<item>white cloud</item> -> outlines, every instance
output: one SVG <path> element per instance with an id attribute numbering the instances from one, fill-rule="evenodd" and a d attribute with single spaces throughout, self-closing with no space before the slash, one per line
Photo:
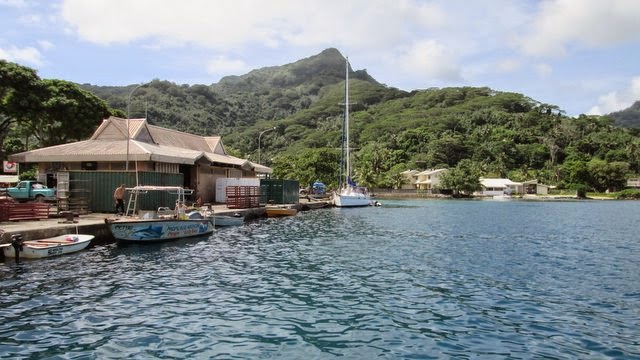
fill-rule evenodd
<path id="1" fill-rule="evenodd" d="M 281 64 L 315 54 L 329 47 L 335 47 L 350 58 L 354 69 L 364 68 L 379 81 L 407 90 L 429 86 L 489 86 L 514 90 L 566 107 L 568 112 L 577 112 L 590 107 L 583 102 L 607 91 L 575 86 L 571 95 L 562 90 L 570 84 L 591 80 L 609 68 L 606 77 L 627 78 L 637 73 L 632 60 L 637 54 L 640 29 L 640 0 L 484 0 L 480 1 L 454 0 L 267 0 L 58 0 L 46 12 L 39 8 L 43 24 L 50 24 L 54 33 L 45 35 L 41 25 L 27 44 L 35 44 L 36 39 L 49 39 L 59 47 L 50 52 L 62 51 L 66 42 L 73 43 L 79 53 L 100 46 L 95 53 L 108 54 L 126 51 L 128 68 L 138 66 L 141 57 L 153 56 L 154 64 L 163 64 L 159 70 L 149 65 L 149 76 L 195 78 L 207 77 L 205 73 L 216 75 L 238 74 L 256 67 Z M 545 59 L 550 55 L 567 55 L 556 59 Z M 582 103 L 568 105 L 570 97 Z M 56 19 L 48 19 L 45 14 L 54 14 Z M 43 54 L 47 47 L 36 46 Z M 116 71 L 125 72 L 125 67 L 119 66 Z M 161 75 L 170 68 L 173 73 Z M 16 11 L 25 16 L 29 11 Z M 559 100 L 550 98 L 560 93 Z"/>
<path id="2" fill-rule="evenodd" d="M 640 40 L 640 1 L 634 0 L 612 0 L 608 1 L 594 0 L 548 0 L 540 3 L 539 11 L 532 23 L 532 30 L 521 37 L 518 44 L 524 53 L 537 56 L 562 56 L 566 54 L 568 46 L 580 45 L 595 48 L 606 47 L 632 41 Z"/>
<path id="3" fill-rule="evenodd" d="M 49 41 L 45 40 L 39 40 L 38 43 L 39 47 L 43 50 L 45 51 L 50 49 L 54 47 L 54 44 Z"/>
<path id="4" fill-rule="evenodd" d="M 191 0 L 158 2 L 154 0 L 64 0 L 61 9 L 61 16 L 80 38 L 90 42 L 104 45 L 137 41 L 153 42 L 158 46 L 171 47 L 188 44 L 219 50 L 257 45 L 275 49 L 286 45 L 312 47 L 327 46 L 365 49 L 384 44 L 393 44 L 407 38 L 412 39 L 414 32 L 441 25 L 446 17 L 438 6 L 411 0 L 402 0 L 391 2 L 384 0 L 362 0 L 345 2 L 338 0 L 310 1 L 298 0 L 261 1 L 245 0 Z"/>
<path id="5" fill-rule="evenodd" d="M 336 47 L 345 55 L 359 54 L 351 57 L 354 62 L 370 60 L 369 67 L 392 69 L 401 77 L 410 78 L 417 76 L 431 78 L 423 80 L 461 81 L 464 69 L 462 60 L 480 53 L 489 53 L 505 44 L 512 29 L 525 19 L 523 6 L 510 1 L 492 0 L 482 3 L 462 1 L 382 0 L 354 0 L 346 2 L 339 0 L 281 0 L 273 1 L 237 0 L 191 0 L 158 2 L 154 0 L 62 0 L 61 14 L 71 32 L 85 41 L 105 45 L 136 43 L 145 48 L 156 49 L 195 46 L 220 52 L 231 51 L 248 62 L 249 53 L 295 48 L 298 53 L 311 53 L 327 47 Z M 482 59 L 484 63 L 495 62 L 495 59 Z M 503 57 L 512 55 L 502 52 Z"/>
<path id="6" fill-rule="evenodd" d="M 586 114 L 601 115 L 617 111 L 623 110 L 631 106 L 636 101 L 640 100 L 640 76 L 635 76 L 631 81 L 628 87 L 621 91 L 613 91 L 599 97 L 598 101 L 598 105 L 593 106 Z"/>
<path id="7" fill-rule="evenodd" d="M 535 69 L 538 75 L 542 77 L 546 77 L 550 75 L 553 71 L 553 69 L 551 65 L 544 63 L 540 63 L 535 65 Z"/>
<path id="8" fill-rule="evenodd" d="M 499 72 L 508 73 L 514 72 L 520 69 L 522 65 L 520 61 L 516 59 L 510 58 L 508 59 L 504 59 L 500 61 L 496 64 L 496 67 Z"/>
<path id="9" fill-rule="evenodd" d="M 39 14 L 33 13 L 31 14 L 23 15 L 18 18 L 18 22 L 23 24 L 30 25 L 39 25 L 41 24 L 43 20 L 41 15 Z"/>
<path id="10" fill-rule="evenodd" d="M 33 65 L 39 66 L 43 65 L 43 61 L 42 56 L 39 50 L 33 47 L 27 47 L 19 48 L 15 46 L 10 46 L 7 48 L 0 48 L 0 58 L 15 62 L 21 63 L 25 63 Z"/>
<path id="11" fill-rule="evenodd" d="M 424 40 L 416 43 L 399 56 L 397 61 L 403 72 L 412 74 L 416 77 L 426 77 L 432 79 L 452 81 L 458 81 L 462 80 L 461 71 L 454 53 L 444 45 L 434 40 Z"/>
<path id="12" fill-rule="evenodd" d="M 15 8 L 23 8 L 27 7 L 27 2 L 24 0 L 0 0 L 0 6 L 3 6 Z"/>
<path id="13" fill-rule="evenodd" d="M 240 74 L 245 72 L 249 70 L 249 66 L 245 62 L 241 60 L 235 60 L 222 56 L 218 56 L 207 63 L 206 67 L 209 74 L 216 75 L 221 75 Z"/>

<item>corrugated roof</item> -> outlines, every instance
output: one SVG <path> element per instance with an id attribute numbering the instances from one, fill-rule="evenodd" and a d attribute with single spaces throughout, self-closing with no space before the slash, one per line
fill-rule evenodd
<path id="1" fill-rule="evenodd" d="M 111 117 L 102 121 L 103 122 L 90 138 L 92 140 L 109 140 L 126 139 L 127 127 L 128 127 L 131 140 L 137 140 L 142 142 L 201 151 L 226 154 L 221 146 L 221 140 L 219 136 L 211 136 L 205 137 L 165 128 L 148 124 L 146 119 L 124 119 L 116 117 Z"/>
<path id="2" fill-rule="evenodd" d="M 204 137 L 205 141 L 207 142 L 208 146 L 211 150 L 211 152 L 219 154 L 223 154 L 226 155 L 226 151 L 225 151 L 223 146 L 222 145 L 221 137 L 219 136 L 207 136 L 209 137 Z"/>
<path id="3" fill-rule="evenodd" d="M 128 153 L 130 161 L 150 161 L 185 164 L 193 164 L 201 158 L 205 158 L 211 162 L 236 166 L 247 169 L 253 169 L 262 173 L 272 173 L 272 169 L 235 157 L 226 154 L 220 136 L 211 136 L 205 137 L 159 127 L 147 124 L 146 119 L 130 119 L 128 125 L 131 136 Z M 89 140 L 43 148 L 11 155 L 8 158 L 17 162 L 65 162 L 70 160 L 77 161 L 125 161 L 127 154 L 127 120 L 113 117 L 104 120 Z"/>
<path id="4" fill-rule="evenodd" d="M 481 185 L 485 187 L 496 188 L 508 187 L 510 185 L 523 185 L 520 183 L 514 182 L 509 179 L 499 178 L 483 178 L 485 179 L 480 179 L 480 181 Z"/>
<path id="5" fill-rule="evenodd" d="M 251 166 L 255 169 L 256 172 L 264 174 L 266 173 L 270 174 L 273 173 L 273 169 L 272 169 L 268 167 L 251 162 L 250 161 Z"/>
<path id="6" fill-rule="evenodd" d="M 423 171 L 415 175 L 421 176 L 430 175 L 442 172 L 448 170 L 446 169 L 430 169 Z"/>
<path id="7" fill-rule="evenodd" d="M 413 175 L 419 173 L 419 171 L 417 170 L 406 170 L 400 173 L 402 174 L 409 175 Z"/>
<path id="8" fill-rule="evenodd" d="M 156 126 L 148 125 L 147 127 L 155 142 L 160 145 L 170 145 L 174 147 L 201 151 L 204 152 L 213 152 L 204 137 L 173 130 L 162 128 Z"/>

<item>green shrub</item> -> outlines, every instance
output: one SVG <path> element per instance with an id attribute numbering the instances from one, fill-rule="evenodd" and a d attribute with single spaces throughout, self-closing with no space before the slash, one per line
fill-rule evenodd
<path id="1" fill-rule="evenodd" d="M 587 191 L 589 191 L 589 187 L 583 184 L 572 184 L 571 188 L 576 191 L 576 197 L 581 198 L 586 198 Z"/>
<path id="2" fill-rule="evenodd" d="M 37 168 L 35 167 L 31 167 L 31 168 L 27 170 L 21 171 L 19 176 L 19 180 L 33 180 L 37 179 Z"/>
<path id="3" fill-rule="evenodd" d="M 624 200 L 624 199 L 628 200 L 632 199 L 633 200 L 640 200 L 640 190 L 636 189 L 626 189 L 622 191 L 621 191 L 617 194 L 616 199 Z"/>

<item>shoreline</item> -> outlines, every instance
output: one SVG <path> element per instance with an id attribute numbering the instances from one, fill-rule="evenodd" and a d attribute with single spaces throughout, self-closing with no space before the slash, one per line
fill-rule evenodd
<path id="1" fill-rule="evenodd" d="M 377 193 L 371 197 L 375 198 L 386 199 L 430 199 L 434 200 L 449 199 L 472 200 L 494 200 L 492 196 L 482 196 L 474 195 L 466 197 L 455 197 L 451 195 L 433 194 L 403 193 L 394 193 L 384 192 L 382 193 Z M 623 201 L 627 199 L 618 199 L 602 196 L 588 196 L 584 198 L 580 198 L 575 195 L 525 195 L 521 196 L 511 196 L 500 199 L 503 200 L 520 200 L 543 201 L 561 201 L 600 200 Z"/>

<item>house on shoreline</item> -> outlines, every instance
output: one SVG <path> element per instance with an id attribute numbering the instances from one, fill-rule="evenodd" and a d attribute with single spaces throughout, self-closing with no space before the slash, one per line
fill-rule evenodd
<path id="1" fill-rule="evenodd" d="M 176 185 L 191 189 L 204 202 L 215 202 L 216 180 L 220 178 L 253 178 L 269 176 L 273 172 L 271 168 L 227 154 L 219 136 L 201 136 L 151 125 L 144 119 L 124 119 L 116 117 L 109 117 L 103 121 L 90 138 L 86 140 L 23 152 L 8 156 L 8 160 L 19 163 L 37 164 L 38 180 L 50 186 L 54 186 L 72 193 L 73 182 L 82 183 L 85 195 L 92 198 L 91 211 L 111 210 L 113 207 L 112 190 L 122 182 L 131 187 L 137 184 L 146 185 Z"/>
<path id="2" fill-rule="evenodd" d="M 549 185 L 539 184 L 537 180 L 533 180 L 522 182 L 515 182 L 505 178 L 481 178 L 480 181 L 482 189 L 477 195 L 488 196 L 498 196 L 520 194 L 518 195 L 529 194 L 548 195 Z"/>
<path id="3" fill-rule="evenodd" d="M 505 178 L 479 178 L 481 189 L 472 195 L 479 196 L 500 196 L 516 194 L 523 195 L 548 195 L 550 186 L 541 184 L 536 180 L 532 180 L 521 182 L 515 182 Z M 405 193 L 422 192 L 426 194 L 440 194 L 444 189 L 440 189 L 441 177 L 448 169 L 442 168 L 440 169 L 430 169 L 422 171 L 416 170 L 407 170 L 401 173 L 404 178 L 404 182 L 401 188 L 391 192 L 393 193 Z"/>
<path id="4" fill-rule="evenodd" d="M 442 168 L 440 169 L 430 169 L 422 171 L 414 170 L 408 170 L 401 173 L 405 179 L 401 189 L 408 190 L 410 189 L 421 190 L 431 193 L 437 192 L 441 175 L 445 173 L 447 169 Z"/>

